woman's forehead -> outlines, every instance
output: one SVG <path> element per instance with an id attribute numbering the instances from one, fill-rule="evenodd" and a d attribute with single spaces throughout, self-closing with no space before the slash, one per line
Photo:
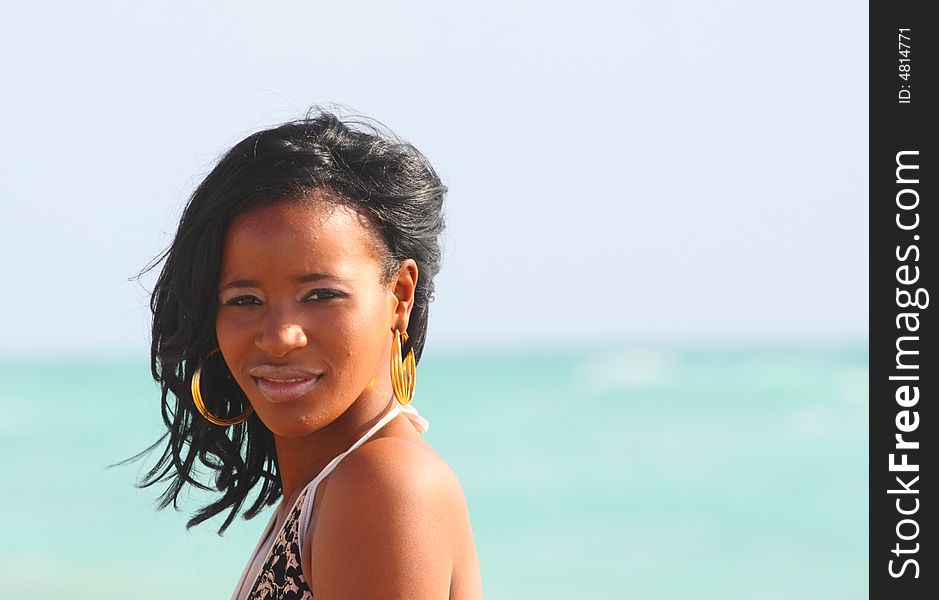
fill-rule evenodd
<path id="1" fill-rule="evenodd" d="M 333 203 L 301 201 L 282 201 L 252 209 L 236 216 L 229 225 L 226 233 L 228 237 L 244 238 L 250 240 L 267 237 L 318 235 L 323 231 L 331 231 L 349 229 L 352 221 L 351 209 Z"/>
<path id="2" fill-rule="evenodd" d="M 269 269 L 281 264 L 288 266 L 311 262 L 316 264 L 373 262 L 378 260 L 375 250 L 374 237 L 365 220 L 354 209 L 333 202 L 285 201 L 255 209 L 239 215 L 232 220 L 226 232 L 222 264 L 223 271 L 248 263 Z"/>

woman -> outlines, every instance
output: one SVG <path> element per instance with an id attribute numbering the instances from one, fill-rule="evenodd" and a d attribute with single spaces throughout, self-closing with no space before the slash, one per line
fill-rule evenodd
<path id="1" fill-rule="evenodd" d="M 482 597 L 479 568 L 464 495 L 453 472 L 420 435 L 429 425 L 410 403 L 427 330 L 428 310 L 440 264 L 439 235 L 443 229 L 442 204 L 446 189 L 429 163 L 414 147 L 366 123 L 344 122 L 328 111 L 314 110 L 303 119 L 250 135 L 227 152 L 194 192 L 186 208 L 152 296 L 152 373 L 162 389 L 163 417 L 168 429 L 165 452 L 141 485 L 170 481 L 159 506 L 175 505 L 184 484 L 220 491 L 222 496 L 197 512 L 188 527 L 228 510 L 220 534 L 228 527 L 253 490 L 259 490 L 243 517 L 251 518 L 281 499 L 237 586 L 233 599 L 310 598 L 321 600 L 392 598 L 474 600 Z M 199 481 L 196 464 L 214 475 L 211 487 Z"/>

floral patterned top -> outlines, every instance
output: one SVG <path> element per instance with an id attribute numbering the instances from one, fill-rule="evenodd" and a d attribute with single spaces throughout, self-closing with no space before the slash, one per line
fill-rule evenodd
<path id="1" fill-rule="evenodd" d="M 257 578 L 248 596 L 249 600 L 312 600 L 312 593 L 301 571 L 301 555 L 297 524 L 300 518 L 302 505 L 309 490 L 309 487 L 302 492 L 280 531 Z"/>

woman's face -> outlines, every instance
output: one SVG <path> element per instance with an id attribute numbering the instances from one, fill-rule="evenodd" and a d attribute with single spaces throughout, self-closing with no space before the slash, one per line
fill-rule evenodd
<path id="1" fill-rule="evenodd" d="M 216 334 L 225 362 L 262 421 L 276 435 L 294 439 L 330 424 L 361 396 L 390 390 L 389 364 L 394 328 L 406 329 L 417 278 L 416 263 L 408 259 L 395 281 L 382 286 L 378 242 L 371 234 L 367 224 L 351 209 L 325 201 L 316 193 L 302 202 L 281 202 L 237 216 L 226 231 L 220 275 Z"/>

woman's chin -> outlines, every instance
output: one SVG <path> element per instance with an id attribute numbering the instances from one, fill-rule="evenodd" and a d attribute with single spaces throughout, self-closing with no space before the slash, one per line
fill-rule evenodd
<path id="1" fill-rule="evenodd" d="M 327 407 L 323 407 L 321 403 L 309 398 L 282 404 L 265 403 L 258 412 L 258 416 L 262 422 L 275 436 L 287 439 L 295 439 L 304 437 L 325 427 L 335 420 L 341 412 L 335 414 Z"/>

